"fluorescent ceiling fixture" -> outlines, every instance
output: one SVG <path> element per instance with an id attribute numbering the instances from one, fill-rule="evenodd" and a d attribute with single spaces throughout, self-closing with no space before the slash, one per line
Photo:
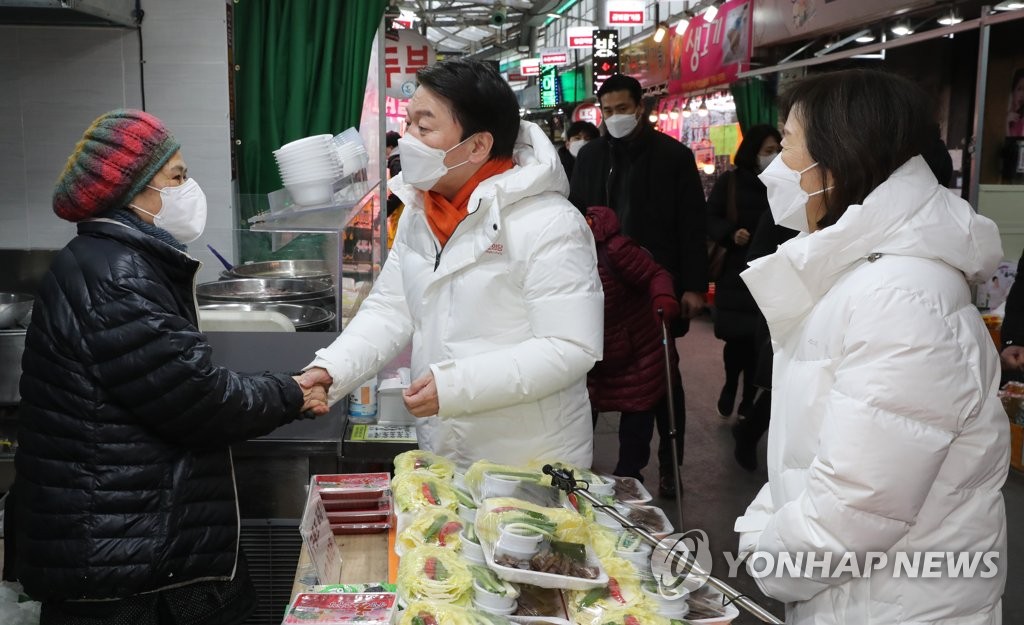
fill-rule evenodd
<path id="1" fill-rule="evenodd" d="M 659 115 L 654 113 L 651 113 L 648 118 L 651 123 L 657 123 L 659 120 Z"/>
<path id="2" fill-rule="evenodd" d="M 703 15 L 703 19 L 707 22 L 712 22 L 717 15 L 718 11 L 718 7 L 713 4 L 704 11 Z"/>
<path id="3" fill-rule="evenodd" d="M 681 36 L 684 35 L 689 23 L 689 19 L 684 16 L 677 24 L 675 28 L 676 34 Z"/>
<path id="4" fill-rule="evenodd" d="M 954 10 L 952 10 L 946 15 L 940 18 L 936 21 L 940 24 L 944 26 L 951 26 L 962 22 L 963 18 Z"/>
<path id="5" fill-rule="evenodd" d="M 547 13 L 547 17 L 554 19 L 559 19 L 563 16 L 562 15 L 557 13 Z"/>
<path id="6" fill-rule="evenodd" d="M 668 25 L 661 21 L 658 25 L 653 37 L 654 43 L 661 43 L 664 39 L 668 32 Z"/>
<path id="7" fill-rule="evenodd" d="M 914 33 L 913 29 L 906 23 L 901 22 L 894 25 L 889 30 L 895 35 L 899 37 L 905 36 Z"/>
<path id="8" fill-rule="evenodd" d="M 1016 1 L 1006 1 L 998 4 L 993 8 L 996 10 L 1004 11 L 1024 9 L 1024 2 Z"/>

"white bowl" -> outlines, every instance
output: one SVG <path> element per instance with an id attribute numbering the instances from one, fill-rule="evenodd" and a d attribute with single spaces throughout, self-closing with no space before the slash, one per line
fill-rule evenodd
<path id="1" fill-rule="evenodd" d="M 474 594 L 474 602 L 483 609 L 490 611 L 499 611 L 499 613 L 510 609 L 514 612 L 517 605 L 516 598 L 491 592 L 483 588 L 474 580 L 473 586 Z"/>
<path id="2" fill-rule="evenodd" d="M 511 607 L 503 610 L 496 609 L 487 607 L 474 598 L 474 607 L 481 611 L 500 616 L 509 616 L 515 613 L 518 608 L 517 602 L 513 599 Z"/>
<path id="3" fill-rule="evenodd" d="M 329 134 L 320 134 L 297 139 L 282 146 L 276 151 L 288 151 L 293 150 L 311 145 L 318 145 L 323 144 L 333 139 L 333 136 Z"/>
<path id="4" fill-rule="evenodd" d="M 321 180 L 336 180 L 340 177 L 339 172 L 327 170 L 312 170 L 307 172 L 287 174 L 282 175 L 282 181 L 285 185 L 289 184 L 311 182 Z"/>
<path id="5" fill-rule="evenodd" d="M 331 201 L 333 194 L 333 179 L 327 179 L 298 183 L 284 184 L 294 202 L 300 205 L 310 205 L 325 204 Z"/>
<path id="6" fill-rule="evenodd" d="M 614 482 L 609 481 L 604 478 L 596 477 L 599 480 L 603 480 L 599 483 L 592 481 L 588 483 L 588 491 L 593 494 L 598 496 L 613 495 L 614 493 Z"/>
<path id="7" fill-rule="evenodd" d="M 539 549 L 540 544 L 543 539 L 543 535 L 537 532 L 520 531 L 506 526 L 502 526 L 500 532 L 496 546 L 505 548 L 519 552 L 529 552 L 534 555 Z"/>
<path id="8" fill-rule="evenodd" d="M 514 495 L 518 489 L 520 484 L 520 480 L 513 478 L 509 478 L 494 474 L 485 473 L 483 483 L 483 491 L 484 497 L 506 497 Z"/>
<path id="9" fill-rule="evenodd" d="M 475 543 L 466 538 L 464 533 L 460 532 L 460 537 L 462 545 L 462 555 L 472 562 L 479 564 L 484 564 L 486 561 L 482 548 L 478 543 Z"/>
<path id="10" fill-rule="evenodd" d="M 460 503 L 458 509 L 459 516 L 465 521 L 471 524 L 475 524 L 477 509 L 469 508 L 465 506 Z"/>
<path id="11" fill-rule="evenodd" d="M 624 551 L 616 550 L 615 555 L 630 562 L 636 567 L 639 572 L 649 571 L 651 567 L 652 548 L 644 544 L 642 547 L 634 551 Z"/>
<path id="12" fill-rule="evenodd" d="M 602 526 L 617 532 L 624 531 L 625 528 L 615 519 L 610 516 L 599 508 L 594 508 L 594 515 L 596 523 Z"/>
<path id="13" fill-rule="evenodd" d="M 670 598 L 662 596 L 660 592 L 653 592 L 645 586 L 642 589 L 643 594 L 648 597 L 658 614 L 668 619 L 683 619 L 689 611 L 689 606 L 686 600 L 687 593 L 681 593 L 678 598 Z"/>

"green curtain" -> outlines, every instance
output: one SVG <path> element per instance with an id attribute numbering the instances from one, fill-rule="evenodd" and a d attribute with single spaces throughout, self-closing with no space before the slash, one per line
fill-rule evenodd
<path id="1" fill-rule="evenodd" d="M 235 76 L 236 138 L 241 142 L 235 146 L 240 201 L 239 216 L 243 228 L 248 218 L 266 209 L 266 195 L 282 186 L 272 151 L 290 141 L 309 135 L 340 132 L 359 123 L 373 38 L 382 18 L 388 0 L 236 0 L 233 24 Z"/>
<path id="2" fill-rule="evenodd" d="M 778 127 L 778 110 L 775 95 L 764 80 L 755 77 L 741 80 L 734 83 L 730 86 L 730 90 L 733 95 L 741 131 L 745 133 L 749 127 L 764 124 Z"/>

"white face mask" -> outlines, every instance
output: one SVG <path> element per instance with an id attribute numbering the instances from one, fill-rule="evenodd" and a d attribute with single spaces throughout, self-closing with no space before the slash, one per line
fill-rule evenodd
<path id="1" fill-rule="evenodd" d="M 637 126 L 639 121 L 635 113 L 633 114 L 618 114 L 607 117 L 605 123 L 608 131 L 612 137 L 620 139 L 625 137 L 632 133 Z"/>
<path id="2" fill-rule="evenodd" d="M 773 159 L 758 177 L 766 187 L 768 200 L 775 224 L 802 232 L 808 233 L 812 230 L 807 220 L 806 206 L 810 197 L 823 193 L 834 187 L 828 187 L 809 194 L 801 188 L 800 183 L 802 174 L 817 166 L 817 162 L 800 171 L 791 170 L 780 156 Z"/>
<path id="3" fill-rule="evenodd" d="M 403 180 L 417 189 L 428 192 L 445 175 L 451 170 L 469 162 L 468 160 L 450 167 L 445 165 L 444 160 L 447 154 L 470 139 L 471 135 L 448 150 L 429 147 L 412 135 L 408 133 L 398 140 L 401 155 Z"/>
<path id="4" fill-rule="evenodd" d="M 588 141 L 586 140 L 575 140 L 569 142 L 567 146 L 569 153 L 575 158 L 578 154 L 581 149 Z"/>
<path id="5" fill-rule="evenodd" d="M 161 196 L 162 206 L 159 212 L 155 214 L 132 204 L 130 206 L 154 217 L 154 225 L 167 231 L 179 242 L 186 244 L 198 239 L 205 227 L 207 218 L 207 204 L 206 197 L 196 181 L 190 178 L 178 186 L 159 189 L 146 185 L 151 189 L 158 191 Z"/>
<path id="6" fill-rule="evenodd" d="M 759 172 L 766 170 L 771 163 L 776 157 L 777 153 L 776 154 L 764 155 L 759 154 L 757 158 L 758 158 L 758 164 Z"/>

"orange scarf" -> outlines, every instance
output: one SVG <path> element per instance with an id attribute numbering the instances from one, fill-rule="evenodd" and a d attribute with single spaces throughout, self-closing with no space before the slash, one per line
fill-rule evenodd
<path id="1" fill-rule="evenodd" d="M 473 192 L 482 181 L 511 169 L 514 164 L 511 158 L 505 157 L 491 159 L 480 168 L 455 195 L 450 201 L 440 194 L 433 191 L 424 192 L 424 207 L 427 220 L 432 230 L 443 248 L 460 222 L 468 215 L 468 202 Z"/>

